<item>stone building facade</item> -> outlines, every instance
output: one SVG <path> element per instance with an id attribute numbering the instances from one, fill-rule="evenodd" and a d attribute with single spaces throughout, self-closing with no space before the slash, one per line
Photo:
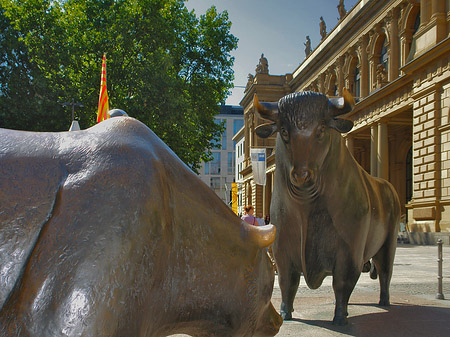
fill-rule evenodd
<path id="1" fill-rule="evenodd" d="M 348 148 L 362 167 L 373 175 L 389 180 L 397 190 L 402 204 L 403 221 L 410 232 L 450 232 L 450 5 L 450 0 L 361 0 L 341 18 L 337 25 L 292 73 L 280 76 L 262 72 L 251 75 L 241 104 L 244 108 L 245 134 L 245 151 L 242 186 L 245 203 L 254 205 L 257 212 L 268 214 L 275 170 L 274 151 L 275 138 L 258 139 L 254 130 L 262 122 L 255 113 L 253 98 L 256 93 L 260 101 L 274 101 L 291 92 L 309 90 L 339 97 L 345 87 L 354 95 L 357 105 L 347 117 L 354 121 L 354 128 L 345 137 Z M 254 185 L 250 157 L 250 147 L 267 147 L 267 186 Z"/>

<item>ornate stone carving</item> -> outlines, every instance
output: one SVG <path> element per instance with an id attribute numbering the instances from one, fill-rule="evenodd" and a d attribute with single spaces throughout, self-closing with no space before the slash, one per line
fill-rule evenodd
<path id="1" fill-rule="evenodd" d="M 377 67 L 376 72 L 377 84 L 377 88 L 381 88 L 383 86 L 387 83 L 387 73 L 385 68 L 383 64 L 378 64 Z"/>
<path id="2" fill-rule="evenodd" d="M 259 62 L 259 64 L 257 65 L 255 70 L 256 74 L 267 74 L 269 73 L 268 66 L 268 62 L 267 58 L 264 57 L 264 53 L 263 55 L 262 53 Z"/>
<path id="3" fill-rule="evenodd" d="M 244 93 L 247 92 L 253 83 L 254 79 L 254 76 L 253 75 L 249 73 L 247 79 L 248 77 L 248 83 L 247 81 L 246 87 L 244 91 Z"/>

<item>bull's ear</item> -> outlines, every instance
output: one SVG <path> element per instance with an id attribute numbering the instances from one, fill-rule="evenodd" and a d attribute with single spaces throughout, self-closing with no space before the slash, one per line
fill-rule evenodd
<path id="1" fill-rule="evenodd" d="M 337 116 L 345 114 L 349 112 L 354 108 L 355 102 L 353 97 L 349 91 L 345 88 L 343 90 L 343 97 L 335 98 L 331 98 L 329 99 L 332 116 Z"/>
<path id="2" fill-rule="evenodd" d="M 277 127 L 275 123 L 270 123 L 266 124 L 263 124 L 256 127 L 255 131 L 257 135 L 261 138 L 266 138 L 270 136 L 276 132 L 277 131 Z"/>
<path id="3" fill-rule="evenodd" d="M 329 126 L 335 129 L 341 133 L 346 133 L 350 131 L 353 127 L 354 123 L 352 121 L 345 119 L 337 118 L 333 118 L 331 121 Z"/>

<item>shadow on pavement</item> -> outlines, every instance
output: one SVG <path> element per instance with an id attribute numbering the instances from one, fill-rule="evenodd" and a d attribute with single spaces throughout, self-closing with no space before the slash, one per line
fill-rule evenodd
<path id="1" fill-rule="evenodd" d="M 450 308 L 393 303 L 390 307 L 381 307 L 372 303 L 358 303 L 356 304 L 349 304 L 349 313 L 354 313 L 354 315 L 350 316 L 348 325 L 344 326 L 334 326 L 330 320 L 294 318 L 290 324 L 299 323 L 314 327 L 317 327 L 338 333 L 333 335 L 337 335 L 341 334 L 351 336 L 365 337 L 374 336 L 380 336 L 384 337 L 391 336 L 432 336 L 437 337 L 446 336 L 450 336 Z M 378 308 L 378 312 L 366 313 L 374 308 Z M 363 314 L 357 314 L 360 310 Z"/>

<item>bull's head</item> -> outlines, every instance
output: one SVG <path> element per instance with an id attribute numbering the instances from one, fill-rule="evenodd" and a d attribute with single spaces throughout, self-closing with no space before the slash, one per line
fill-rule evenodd
<path id="1" fill-rule="evenodd" d="M 339 117 L 351 111 L 354 101 L 350 93 L 345 88 L 343 97 L 329 99 L 324 95 L 312 92 L 297 92 L 283 97 L 278 102 L 260 103 L 256 95 L 254 97 L 254 106 L 261 117 L 272 122 L 256 127 L 256 132 L 259 137 L 265 138 L 279 131 L 279 137 L 277 141 L 277 157 L 282 157 L 283 163 L 288 172 L 289 184 L 296 191 L 308 189 L 315 192 L 318 187 L 318 174 L 333 144 L 339 143 L 340 133 L 347 133 L 353 126 L 353 121 Z M 285 154 L 278 153 L 279 150 Z"/>

